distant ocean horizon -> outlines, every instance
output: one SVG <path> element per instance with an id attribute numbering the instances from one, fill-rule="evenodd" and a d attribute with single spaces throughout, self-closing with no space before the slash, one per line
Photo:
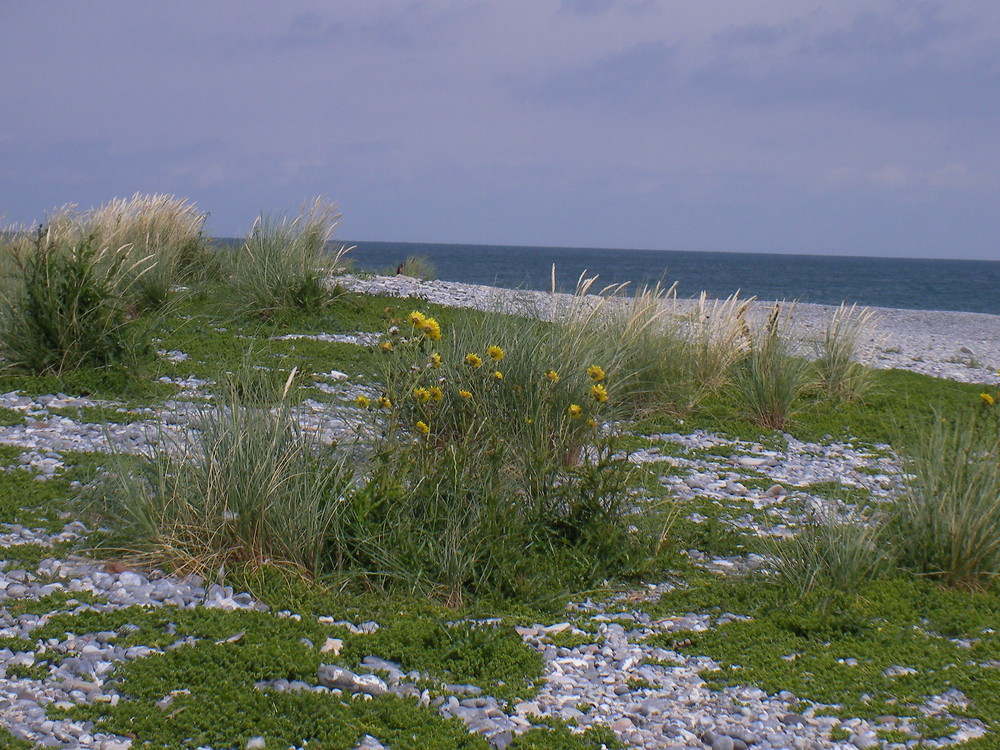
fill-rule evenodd
<path id="1" fill-rule="evenodd" d="M 424 256 L 433 264 L 437 278 L 448 281 L 537 290 L 550 290 L 552 264 L 556 265 L 557 285 L 561 291 L 572 291 L 581 273 L 600 276 L 597 286 L 631 281 L 636 286 L 661 282 L 668 286 L 676 282 L 679 297 L 694 297 L 704 291 L 711 297 L 724 298 L 738 291 L 742 297 L 837 305 L 843 302 L 890 308 L 955 311 L 1000 314 L 1000 261 L 889 258 L 845 256 L 547 247 L 353 241 L 336 241 L 354 248 L 348 255 L 360 270 L 392 273 L 408 255 Z"/>

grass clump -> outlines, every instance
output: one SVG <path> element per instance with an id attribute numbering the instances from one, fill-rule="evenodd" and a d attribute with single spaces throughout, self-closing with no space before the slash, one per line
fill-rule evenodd
<path id="1" fill-rule="evenodd" d="M 187 200 L 164 194 L 144 195 L 138 193 L 129 199 L 115 199 L 84 214 L 80 219 L 85 232 L 97 238 L 101 246 L 124 248 L 127 255 L 126 265 L 136 270 L 129 282 L 131 302 L 140 309 L 152 309 L 164 304 L 175 286 L 203 279 L 213 265 L 213 259 L 206 247 L 203 230 L 207 215 Z"/>
<path id="2" fill-rule="evenodd" d="M 793 306 L 785 312 L 776 302 L 763 329 L 750 336 L 750 346 L 748 355 L 736 372 L 735 382 L 745 416 L 766 429 L 783 429 L 790 417 L 797 401 L 809 385 L 809 361 L 795 354 L 792 342 L 788 335 Z"/>
<path id="3" fill-rule="evenodd" d="M 342 506 L 342 499 L 352 477 L 343 455 L 303 431 L 286 403 L 271 411 L 233 402 L 202 412 L 197 431 L 172 444 L 165 436 L 159 441 L 169 449 L 137 457 L 117 455 L 109 473 L 96 489 L 101 514 L 117 519 L 122 542 L 134 551 L 170 562 L 179 570 L 213 571 L 223 566 L 286 564 L 313 576 L 322 572 L 326 539 Z"/>
<path id="4" fill-rule="evenodd" d="M 874 314 L 872 310 L 842 303 L 835 312 L 826 328 L 815 364 L 821 389 L 831 398 L 841 401 L 854 401 L 862 398 L 872 387 L 872 371 L 856 360 L 861 341 L 866 335 L 872 323 Z"/>
<path id="5" fill-rule="evenodd" d="M 888 555 L 884 529 L 876 522 L 867 522 L 863 519 L 828 514 L 824 517 L 814 517 L 805 528 L 789 539 L 775 544 L 770 550 L 777 580 L 799 599 L 815 590 L 855 591 L 889 570 L 891 563 Z"/>
<path id="6" fill-rule="evenodd" d="M 332 298 L 325 282 L 336 270 L 347 248 L 329 254 L 327 246 L 340 217 L 335 206 L 319 198 L 304 206 L 296 218 L 260 216 L 244 245 L 231 256 L 232 268 L 231 283 L 238 296 L 243 311 L 265 318 L 297 310 L 317 310 L 328 304 Z"/>
<path id="7" fill-rule="evenodd" d="M 948 417 L 940 417 L 911 441 L 906 452 L 909 480 L 891 518 L 892 535 L 898 539 L 901 563 L 919 573 L 939 576 L 952 586 L 980 586 L 989 583 L 1000 571 L 1000 462 L 1000 419 L 992 408 L 985 406 L 973 410 L 966 409 Z"/>
<path id="8" fill-rule="evenodd" d="M 437 271 L 432 261 L 424 255 L 409 255 L 399 264 L 395 270 L 396 275 L 402 275 L 423 280 L 432 280 L 437 278 Z"/>

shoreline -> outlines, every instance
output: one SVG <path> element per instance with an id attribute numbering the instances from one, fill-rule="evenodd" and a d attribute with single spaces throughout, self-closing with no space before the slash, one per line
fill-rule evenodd
<path id="1" fill-rule="evenodd" d="M 950 311 L 930 311 L 894 308 L 869 307 L 875 313 L 870 334 L 865 340 L 860 361 L 879 369 L 903 369 L 960 382 L 1000 385 L 1000 316 L 986 313 Z M 552 303 L 553 293 L 528 290 L 514 290 L 490 286 L 436 280 L 426 281 L 404 276 L 376 276 L 368 278 L 346 275 L 335 279 L 336 283 L 349 291 L 400 297 L 414 297 L 442 305 L 483 310 L 505 305 Z M 796 303 L 793 317 L 795 332 L 807 344 L 818 341 L 837 306 L 814 303 Z M 751 303 L 751 320 L 758 321 L 765 317 L 775 302 L 758 300 Z M 698 303 L 696 299 L 678 298 L 673 301 L 679 315 L 689 311 Z M 571 294 L 557 293 L 554 298 L 564 303 L 572 298 Z"/>

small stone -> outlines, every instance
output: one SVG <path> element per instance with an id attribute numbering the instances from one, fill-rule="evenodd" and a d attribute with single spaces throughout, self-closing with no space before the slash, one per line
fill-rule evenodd
<path id="1" fill-rule="evenodd" d="M 264 737 L 256 736 L 249 739 L 246 743 L 245 750 L 264 750 L 266 747 L 266 741 Z"/>
<path id="2" fill-rule="evenodd" d="M 335 656 L 338 656 L 343 647 L 343 640 L 328 637 L 321 648 L 321 653 L 331 653 Z"/>

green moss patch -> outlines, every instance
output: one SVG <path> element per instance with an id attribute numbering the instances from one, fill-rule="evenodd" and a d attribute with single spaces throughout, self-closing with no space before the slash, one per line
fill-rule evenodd
<path id="1" fill-rule="evenodd" d="M 695 611 L 751 615 L 751 620 L 730 622 L 701 633 L 676 633 L 652 636 L 647 642 L 713 658 L 722 669 L 702 675 L 713 687 L 754 684 L 773 694 L 787 689 L 802 699 L 837 706 L 843 716 L 915 715 L 927 698 L 957 687 L 974 701 L 967 713 L 995 727 L 1000 720 L 1000 670 L 983 665 L 1000 660 L 1000 636 L 992 632 L 1000 612 L 1000 595 L 944 589 L 922 581 L 880 581 L 867 585 L 855 595 L 819 591 L 795 602 L 776 589 L 750 583 L 699 585 L 665 595 L 652 609 L 656 614 L 679 614 Z"/>

